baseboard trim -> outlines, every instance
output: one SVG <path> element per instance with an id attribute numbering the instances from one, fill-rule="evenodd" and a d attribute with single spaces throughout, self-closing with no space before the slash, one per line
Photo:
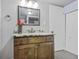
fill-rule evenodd
<path id="1" fill-rule="evenodd" d="M 62 50 L 57 50 L 54 52 L 64 51 L 64 49 L 60 49 Z"/>
<path id="2" fill-rule="evenodd" d="M 55 52 L 65 51 L 75 56 L 79 56 L 75 54 L 68 51 L 64 49 L 56 51 Z"/>
<path id="3" fill-rule="evenodd" d="M 63 50 L 75 56 L 79 56 L 69 51 L 65 50 Z"/>

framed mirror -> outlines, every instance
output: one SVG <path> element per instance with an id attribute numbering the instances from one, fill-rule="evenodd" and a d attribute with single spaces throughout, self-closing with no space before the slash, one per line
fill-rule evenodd
<path id="1" fill-rule="evenodd" d="M 27 7 L 18 6 L 18 20 L 20 20 L 25 23 L 23 24 L 26 26 L 40 26 L 40 9 L 27 8 Z"/>

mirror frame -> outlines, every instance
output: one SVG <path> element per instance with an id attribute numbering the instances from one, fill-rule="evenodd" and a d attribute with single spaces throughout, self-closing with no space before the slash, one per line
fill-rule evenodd
<path id="1" fill-rule="evenodd" d="M 24 8 L 36 10 L 39 10 L 39 22 L 38 20 L 39 24 L 31 24 L 33 25 L 27 24 L 22 25 L 25 26 L 40 26 L 40 9 L 29 8 L 21 6 L 18 6 L 18 21 L 19 19 L 19 7 Z"/>

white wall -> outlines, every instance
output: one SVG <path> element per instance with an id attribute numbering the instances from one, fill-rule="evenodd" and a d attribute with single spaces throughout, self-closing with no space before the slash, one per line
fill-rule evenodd
<path id="1" fill-rule="evenodd" d="M 40 13 L 40 26 L 23 26 L 23 32 L 27 31 L 26 30 L 31 28 L 31 27 L 35 30 L 39 30 L 39 29 L 44 31 L 47 32 L 49 31 L 49 25 L 48 27 L 49 21 L 49 4 L 47 3 L 41 2 L 37 2 L 39 3 Z"/>
<path id="2" fill-rule="evenodd" d="M 9 40 L 5 46 L 0 53 L 0 59 L 11 59 L 15 56 L 14 55 L 13 52 L 14 54 L 13 49 L 14 51 L 13 45 L 14 47 L 13 41 L 15 40 L 11 39 L 13 40 Z"/>
<path id="3" fill-rule="evenodd" d="M 2 28 L 1 35 L 2 35 L 1 42 L 2 42 L 0 50 L 0 57 L 1 55 L 0 59 L 7 59 L 11 59 L 13 55 L 12 52 L 13 47 L 12 49 L 13 40 L 12 42 L 12 36 L 15 25 L 17 18 L 17 3 L 18 5 L 17 0 L 1 0 L 1 27 L 2 25 L 1 30 Z M 10 17 L 10 21 L 7 21 L 5 17 L 6 15 L 10 15 L 11 19 Z M 2 57 L 3 58 L 1 58 L 1 57 Z"/>
<path id="4" fill-rule="evenodd" d="M 54 39 L 55 43 L 55 50 L 58 51 L 56 50 L 61 50 L 65 48 L 65 21 L 64 8 L 56 6 L 50 5 L 49 10 L 49 31 L 54 31 L 55 35 L 56 34 Z"/>
<path id="5" fill-rule="evenodd" d="M 9 40 L 11 39 L 12 35 L 15 25 L 17 18 L 17 1 L 15 0 L 2 0 L 1 3 L 2 8 L 1 9 L 2 11 L 1 12 L 2 26 L 2 46 L 6 46 L 5 45 L 8 41 Z M 6 21 L 8 20 L 4 17 L 7 15 L 10 15 L 11 19 L 10 17 L 10 21 Z"/>
<path id="6" fill-rule="evenodd" d="M 0 49 L 1 47 L 1 0 L 0 1 Z"/>
<path id="7" fill-rule="evenodd" d="M 66 50 L 76 55 L 78 55 L 78 11 L 75 11 L 66 15 Z"/>
<path id="8" fill-rule="evenodd" d="M 73 2 L 64 7 L 64 13 L 66 14 L 70 12 L 78 9 L 78 1 L 77 0 Z"/>

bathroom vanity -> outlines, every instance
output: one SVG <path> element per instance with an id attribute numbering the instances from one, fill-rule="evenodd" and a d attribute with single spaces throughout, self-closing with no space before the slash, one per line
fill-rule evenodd
<path id="1" fill-rule="evenodd" d="M 28 34 L 14 34 L 14 59 L 54 59 L 54 34 L 50 33 L 32 33 Z"/>

